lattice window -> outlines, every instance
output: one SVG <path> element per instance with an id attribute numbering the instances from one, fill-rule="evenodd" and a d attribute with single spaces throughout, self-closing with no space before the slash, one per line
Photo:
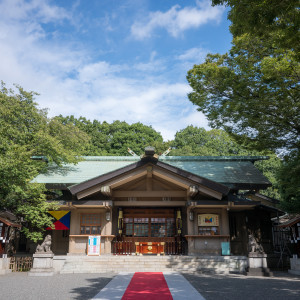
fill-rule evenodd
<path id="1" fill-rule="evenodd" d="M 124 224 L 123 231 L 125 236 L 132 237 L 149 237 L 147 236 L 156 237 L 170 237 L 174 236 L 175 232 L 175 222 L 174 218 L 132 218 L 128 217 L 123 219 Z"/>
<path id="2" fill-rule="evenodd" d="M 125 218 L 123 219 L 124 227 L 124 234 L 129 237 L 132 237 L 133 235 L 133 218 Z"/>
<path id="3" fill-rule="evenodd" d="M 165 237 L 166 235 L 166 219 L 164 218 L 151 218 L 151 236 L 154 237 Z"/>
<path id="4" fill-rule="evenodd" d="M 166 224 L 167 230 L 166 229 L 167 237 L 171 237 L 175 235 L 175 219 L 173 218 L 167 218 L 166 220 L 167 222 Z"/>
<path id="5" fill-rule="evenodd" d="M 101 218 L 100 214 L 81 214 L 80 235 L 81 234 L 90 234 L 92 235 L 101 234 Z"/>
<path id="6" fill-rule="evenodd" d="M 149 225 L 149 218 L 134 218 L 134 236 L 139 237 L 148 237 Z"/>

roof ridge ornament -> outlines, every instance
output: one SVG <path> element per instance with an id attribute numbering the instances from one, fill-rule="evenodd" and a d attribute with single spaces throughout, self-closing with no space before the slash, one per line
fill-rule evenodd
<path id="1" fill-rule="evenodd" d="M 135 157 L 139 156 L 132 150 L 128 147 L 127 151 L 133 156 L 137 156 Z"/>
<path id="2" fill-rule="evenodd" d="M 150 146 L 146 146 L 148 147 L 145 147 L 145 155 L 150 156 L 154 156 L 155 154 L 155 147 Z"/>
<path id="3" fill-rule="evenodd" d="M 146 146 L 148 147 L 145 147 L 145 153 L 141 156 L 141 160 L 144 161 L 156 161 L 154 162 L 158 161 L 158 157 L 160 157 L 156 154 L 155 153 L 155 147 L 150 146 Z"/>
<path id="4" fill-rule="evenodd" d="M 170 146 L 161 156 L 161 157 L 165 157 L 166 156 L 171 152 L 172 148 Z"/>

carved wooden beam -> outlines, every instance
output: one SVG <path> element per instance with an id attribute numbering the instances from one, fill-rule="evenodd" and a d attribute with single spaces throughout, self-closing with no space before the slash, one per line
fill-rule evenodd
<path id="1" fill-rule="evenodd" d="M 198 187 L 196 186 L 190 186 L 187 191 L 189 197 L 194 197 L 198 192 Z"/>
<path id="2" fill-rule="evenodd" d="M 102 186 L 100 190 L 102 194 L 107 196 L 111 196 L 112 192 L 110 186 Z"/>
<path id="3" fill-rule="evenodd" d="M 123 176 L 114 180 L 111 182 L 109 182 L 111 189 L 114 189 L 131 181 L 133 181 L 146 175 L 147 175 L 147 171 L 143 169 L 140 169 L 130 173 L 123 177 Z"/>
<path id="4" fill-rule="evenodd" d="M 147 177 L 148 177 L 152 178 L 153 168 L 152 166 L 148 166 L 147 169 Z"/>
<path id="5" fill-rule="evenodd" d="M 153 170 L 152 166 L 148 166 L 147 169 L 147 179 L 146 181 L 147 191 L 152 191 L 152 186 L 153 188 L 152 181 Z"/>
<path id="6" fill-rule="evenodd" d="M 100 191 L 100 187 L 98 186 L 94 186 L 94 187 L 87 189 L 81 192 L 77 193 L 77 199 L 81 199 L 86 197 L 92 194 L 94 194 Z"/>
<path id="7" fill-rule="evenodd" d="M 116 190 L 118 191 L 113 191 L 113 197 L 127 197 L 125 198 L 132 197 L 140 198 L 151 197 L 160 197 L 160 198 L 164 197 L 185 198 L 186 196 L 186 192 L 184 191 L 178 191 L 174 190 L 168 191 L 165 190 L 161 191 L 128 191 L 126 190 L 122 191 L 120 190 Z"/>

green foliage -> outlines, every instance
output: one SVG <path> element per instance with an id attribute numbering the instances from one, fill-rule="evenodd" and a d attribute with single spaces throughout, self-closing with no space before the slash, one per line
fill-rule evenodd
<path id="1" fill-rule="evenodd" d="M 214 129 L 207 131 L 203 128 L 195 127 L 191 125 L 176 133 L 174 141 L 173 140 L 172 145 L 175 149 L 170 153 L 173 155 L 177 155 L 186 156 L 190 155 L 205 156 L 216 156 L 239 155 L 250 155 L 250 151 L 247 150 L 236 142 L 229 134 L 222 130 Z"/>
<path id="2" fill-rule="evenodd" d="M 102 123 L 96 120 L 92 121 L 85 119 L 87 118 L 81 117 L 78 119 L 73 116 L 68 116 L 66 117 L 60 116 L 55 119 L 65 125 L 72 124 L 88 134 L 91 140 L 87 146 L 84 155 L 93 155 L 97 156 L 108 155 L 115 155 L 117 156 L 128 155 L 127 149 L 129 148 L 134 151 L 137 155 L 141 155 L 144 151 L 145 147 L 150 145 L 156 147 L 158 152 L 166 150 L 169 146 L 164 143 L 161 134 L 157 132 L 150 126 L 143 125 L 142 123 L 135 123 L 131 125 L 123 121 L 115 121 L 110 124 L 106 122 Z"/>
<path id="3" fill-rule="evenodd" d="M 284 201 L 281 202 L 281 208 L 291 213 L 300 213 L 300 182 L 299 184 L 300 178 L 300 154 L 296 152 L 292 152 L 287 158 L 286 156 L 283 166 L 278 173 L 278 180 L 281 191 Z"/>
<path id="4" fill-rule="evenodd" d="M 278 158 L 278 156 L 271 152 L 263 152 L 263 153 L 256 151 L 257 152 L 252 152 L 253 154 L 251 155 L 257 155 L 266 154 L 270 157 L 269 160 L 264 160 L 255 162 L 255 166 L 264 174 L 272 184 L 272 187 L 270 187 L 265 190 L 261 190 L 260 193 L 267 196 L 275 199 L 280 200 L 282 199 L 282 196 L 280 192 L 280 184 L 278 181 L 277 174 L 281 168 L 282 164 L 282 160 Z"/>
<path id="5" fill-rule="evenodd" d="M 48 209 L 54 209 L 54 205 L 47 202 L 44 194 L 45 190 L 44 186 L 29 183 L 37 174 L 45 169 L 46 163 L 40 160 L 32 160 L 31 156 L 46 156 L 50 162 L 60 165 L 65 162 L 76 163 L 79 159 L 75 157 L 81 154 L 85 149 L 80 142 L 88 143 L 88 136 L 77 128 L 71 125 L 65 126 L 53 119 L 48 119 L 46 111 L 39 109 L 34 101 L 35 93 L 24 91 L 21 87 L 17 87 L 18 93 L 11 90 L 7 90 L 3 82 L 0 94 L 0 205 L 0 210 L 8 210 L 15 214 L 20 220 L 24 220 L 23 226 L 23 230 L 28 237 L 35 241 L 42 238 L 42 233 L 45 227 L 51 226 L 52 220 L 47 214 Z"/>
<path id="6" fill-rule="evenodd" d="M 300 71 L 299 65 L 296 61 L 294 52 L 271 49 L 271 42 L 262 44 L 259 40 L 245 34 L 234 39 L 234 45 L 229 54 L 221 55 L 208 55 L 204 64 L 196 65 L 188 73 L 187 78 L 193 90 L 189 95 L 189 99 L 206 115 L 212 127 L 222 128 L 233 135 L 241 143 L 251 143 L 254 149 L 278 149 L 282 148 L 291 149 L 300 148 L 300 129 L 299 125 L 300 113 L 299 90 L 298 82 Z"/>
<path id="7" fill-rule="evenodd" d="M 213 5 L 225 4 L 231 8 L 228 14 L 228 19 L 232 21 L 230 29 L 233 35 L 233 46 L 229 53 L 222 55 L 208 55 L 205 63 L 194 67 L 188 74 L 188 79 L 194 91 L 189 96 L 190 100 L 197 105 L 207 116 L 213 127 L 222 128 L 234 135 L 238 140 L 251 142 L 254 149 L 277 149 L 284 148 L 290 151 L 300 148 L 300 137 L 299 117 L 300 113 L 299 88 L 300 69 L 299 64 L 299 2 L 295 0 L 265 0 L 261 1 L 251 0 L 246 1 L 232 0 L 212 0 Z"/>
<path id="8" fill-rule="evenodd" d="M 274 43 L 279 47 L 283 49 L 294 49 L 299 56 L 299 24 L 300 20 L 299 11 L 299 0 L 249 0 L 245 1 L 235 0 L 212 0 L 213 5 L 223 4 L 231 8 L 228 14 L 228 18 L 232 23 L 230 30 L 234 37 L 239 36 L 245 33 L 249 33 L 262 39 L 266 39 L 270 36 L 273 36 Z"/>
<path id="9" fill-rule="evenodd" d="M 222 128 L 237 140 L 241 144 L 246 144 L 257 150 L 270 150 L 280 152 L 284 150 L 287 154 L 283 167 L 275 160 L 272 170 L 277 170 L 280 186 L 276 183 L 277 179 L 272 175 L 275 186 L 276 196 L 280 190 L 284 207 L 292 211 L 297 207 L 299 212 L 300 202 L 299 193 L 300 181 L 295 179 L 291 174 L 296 175 L 299 167 L 299 160 L 293 159 L 290 153 L 300 153 L 300 128 L 299 124 L 300 116 L 299 85 L 300 70 L 299 61 L 299 1 L 293 0 L 264 0 L 260 1 L 252 0 L 245 1 L 233 0 L 212 0 L 213 5 L 225 4 L 230 7 L 228 18 L 232 23 L 230 27 L 233 38 L 231 50 L 225 54 L 209 54 L 203 64 L 195 65 L 193 69 L 188 72 L 187 78 L 193 90 L 189 95 L 189 99 L 206 115 L 212 128 Z"/>

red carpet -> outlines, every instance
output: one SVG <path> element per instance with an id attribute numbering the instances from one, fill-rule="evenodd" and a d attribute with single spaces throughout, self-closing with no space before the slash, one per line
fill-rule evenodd
<path id="1" fill-rule="evenodd" d="M 138 300 L 142 299 L 151 300 L 171 300 L 173 299 L 165 279 L 163 273 L 159 272 L 136 272 L 133 276 L 121 300 Z"/>

